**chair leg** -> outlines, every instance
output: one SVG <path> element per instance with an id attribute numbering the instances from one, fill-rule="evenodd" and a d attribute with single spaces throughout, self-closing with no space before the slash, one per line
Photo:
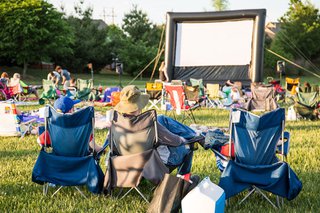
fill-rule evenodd
<path id="1" fill-rule="evenodd" d="M 139 189 L 137 187 L 133 187 L 129 189 L 120 199 L 122 199 L 128 195 L 134 188 L 144 200 L 148 203 L 149 203 L 149 202 Z"/>
<path id="2" fill-rule="evenodd" d="M 249 192 L 239 203 L 239 205 L 243 203 L 254 191 L 255 193 L 256 188 L 254 188 L 250 191 Z"/>
<path id="3" fill-rule="evenodd" d="M 120 199 L 120 200 L 124 198 L 126 195 L 127 197 L 127 193 L 128 194 L 135 188 L 130 188 Z"/>
<path id="4" fill-rule="evenodd" d="M 43 188 L 43 195 L 46 196 L 48 192 L 49 183 L 44 183 Z"/>
<path id="5" fill-rule="evenodd" d="M 81 190 L 76 186 L 75 187 L 80 194 L 86 199 L 87 199 L 87 198 Z"/>
<path id="6" fill-rule="evenodd" d="M 277 209 L 277 206 L 264 194 L 261 190 L 254 186 L 253 186 L 256 190 L 258 192 L 270 203 L 273 207 Z"/>
<path id="7" fill-rule="evenodd" d="M 140 191 L 137 187 L 134 188 L 146 202 L 149 203 L 149 202 L 145 197 Z"/>
<path id="8" fill-rule="evenodd" d="M 60 186 L 52 195 L 51 197 L 55 197 L 53 196 L 58 193 L 63 187 L 64 186 Z"/>
<path id="9" fill-rule="evenodd" d="M 281 208 L 284 204 L 284 199 L 282 197 L 278 196 L 277 197 L 277 204 L 278 208 Z"/>

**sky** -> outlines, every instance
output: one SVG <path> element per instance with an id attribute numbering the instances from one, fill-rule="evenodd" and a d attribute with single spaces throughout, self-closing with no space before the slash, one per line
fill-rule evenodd
<path id="1" fill-rule="evenodd" d="M 140 9 L 147 13 L 151 22 L 158 24 L 165 23 L 166 12 L 170 11 L 175 12 L 190 12 L 213 11 L 212 0 L 83 0 L 85 7 L 89 6 L 93 8 L 93 19 L 102 19 L 108 24 L 114 23 L 121 26 L 124 15 L 132 9 L 133 5 L 137 5 L 139 9 Z M 228 10 L 251 9 L 258 9 L 263 8 L 267 9 L 267 13 L 266 22 L 277 21 L 288 9 L 289 0 L 229 0 Z M 78 3 L 81 0 L 46 0 L 51 3 L 60 11 L 61 5 L 65 8 L 64 11 L 69 15 L 74 13 L 74 5 Z M 320 0 L 310 0 L 316 7 L 320 8 Z"/>

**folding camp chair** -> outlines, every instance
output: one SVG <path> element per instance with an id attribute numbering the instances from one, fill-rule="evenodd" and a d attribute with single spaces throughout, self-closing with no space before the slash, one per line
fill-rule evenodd
<path id="1" fill-rule="evenodd" d="M 286 77 L 286 94 L 287 96 L 291 96 L 296 95 L 297 91 L 296 92 L 296 88 L 299 88 L 300 84 L 300 78 L 296 78 L 294 79 Z"/>
<path id="2" fill-rule="evenodd" d="M 191 86 L 195 87 L 199 87 L 199 98 L 204 98 L 205 96 L 205 88 L 203 84 L 203 79 L 196 79 L 190 78 L 190 80 Z"/>
<path id="3" fill-rule="evenodd" d="M 42 82 L 43 87 L 43 91 L 41 95 L 40 99 L 46 99 L 50 101 L 50 100 L 54 100 L 54 99 L 58 98 L 58 95 L 56 91 L 56 85 L 51 81 L 53 80 L 49 80 L 43 79 Z"/>
<path id="4" fill-rule="evenodd" d="M 319 107 L 320 100 L 319 93 L 316 89 L 315 91 L 307 93 L 302 92 L 298 92 L 295 101 L 294 108 L 297 113 L 304 118 L 306 118 L 312 120 L 318 119 L 317 110 Z"/>
<path id="5" fill-rule="evenodd" d="M 157 118 L 155 110 L 149 110 L 137 116 L 126 116 L 114 111 L 112 123 L 110 130 L 109 137 L 110 151 L 104 185 L 104 192 L 110 194 L 116 187 L 123 188 L 131 188 L 119 199 L 123 198 L 134 189 L 147 202 L 149 201 L 138 188 L 142 177 L 153 182 L 153 183 L 158 184 L 168 170 L 162 162 L 158 153 L 155 148 L 155 146 L 158 140 L 157 129 Z"/>
<path id="6" fill-rule="evenodd" d="M 0 100 L 2 100 L 2 101 L 10 99 L 12 96 L 13 95 L 10 90 L 6 83 L 7 82 L 1 81 L 0 82 L 0 91 L 2 98 Z"/>
<path id="7" fill-rule="evenodd" d="M 94 100 L 96 99 L 95 95 L 96 97 L 95 91 L 93 87 L 93 81 L 92 79 L 86 80 L 81 79 L 77 79 L 77 87 L 78 89 L 76 97 L 77 99 L 86 100 Z"/>
<path id="8" fill-rule="evenodd" d="M 275 92 L 272 86 L 252 83 L 251 86 L 251 90 L 252 96 L 247 102 L 244 107 L 246 110 L 251 111 L 270 111 L 275 109 L 279 107 L 275 99 Z"/>
<path id="9" fill-rule="evenodd" d="M 221 96 L 220 85 L 218 84 L 212 84 L 208 83 L 207 86 L 207 107 L 214 107 L 223 108 L 223 105 L 221 101 L 220 102 Z"/>
<path id="10" fill-rule="evenodd" d="M 274 207 L 280 206 L 280 200 L 277 196 L 277 205 L 272 202 L 268 196 L 264 194 L 262 190 L 267 191 L 278 196 L 292 200 L 298 195 L 302 188 L 302 184 L 288 164 L 284 161 L 284 157 L 280 160 L 276 157 L 277 144 L 280 138 L 284 138 L 283 132 L 285 123 L 285 109 L 279 108 L 260 116 L 245 111 L 234 109 L 231 113 L 230 123 L 231 139 L 229 143 L 234 142 L 235 149 L 235 160 L 230 160 L 222 173 L 219 184 L 225 191 L 227 199 L 249 188 L 249 193 L 239 202 L 241 203 L 247 199 L 252 193 L 256 192 L 260 194 Z M 281 140 L 282 144 L 281 153 L 284 156 L 284 140 Z"/>
<path id="11" fill-rule="evenodd" d="M 11 95 L 12 93 L 12 98 L 16 101 L 26 101 L 29 95 L 29 93 L 25 91 L 28 90 L 28 87 L 21 87 L 21 85 L 19 84 L 14 84 L 16 85 L 12 85 L 8 87 L 10 91 Z"/>
<path id="12" fill-rule="evenodd" d="M 9 100 L 4 102 L 0 102 L 0 115 L 1 119 L 0 126 L 0 136 L 20 136 L 20 139 L 24 137 L 26 133 L 30 131 L 32 126 L 32 125 L 37 123 L 37 119 L 33 117 L 32 117 L 28 119 L 23 119 L 23 116 L 18 117 L 16 105 L 13 100 Z"/>
<path id="13" fill-rule="evenodd" d="M 48 189 L 49 183 L 60 186 L 52 195 L 52 197 L 64 187 L 70 186 L 74 186 L 81 195 L 85 197 L 84 193 L 77 187 L 85 184 L 92 193 L 100 193 L 102 190 L 104 175 L 98 163 L 98 158 L 101 153 L 90 152 L 89 142 L 91 137 L 94 142 L 93 126 L 94 126 L 94 107 L 87 107 L 73 113 L 67 113 L 65 114 L 57 112 L 53 107 L 47 105 L 45 115 L 45 131 L 48 131 L 51 143 L 51 147 L 47 149 L 47 142 L 49 139 L 45 137 L 45 145 L 41 150 L 32 172 L 32 181 L 39 184 L 44 184 L 43 189 L 44 196 L 48 193 Z M 94 144 L 92 150 L 96 150 Z"/>
<path id="14" fill-rule="evenodd" d="M 187 100 L 184 88 L 184 86 L 180 85 L 165 85 L 165 89 L 166 95 L 170 102 L 172 107 L 172 111 L 175 111 L 177 115 L 178 115 L 182 114 L 183 118 L 182 119 L 182 124 L 187 117 L 191 119 L 195 124 L 196 122 L 195 118 L 193 114 L 193 110 L 197 108 L 198 106 L 191 107 L 186 100 Z M 166 114 L 168 110 L 166 107 Z M 174 117 L 176 117 L 174 113 Z"/>
<path id="15" fill-rule="evenodd" d="M 200 97 L 200 90 L 199 86 L 192 86 L 184 85 L 184 94 L 185 92 L 186 101 L 190 106 L 192 105 L 199 104 L 201 100 Z"/>
<path id="16" fill-rule="evenodd" d="M 149 109 L 154 108 L 158 110 L 160 110 L 157 104 L 161 103 L 162 99 L 163 91 L 163 86 L 162 82 L 154 82 L 156 83 L 151 82 L 147 82 L 145 92 L 150 95 L 149 102 L 152 105 L 147 108 Z"/>

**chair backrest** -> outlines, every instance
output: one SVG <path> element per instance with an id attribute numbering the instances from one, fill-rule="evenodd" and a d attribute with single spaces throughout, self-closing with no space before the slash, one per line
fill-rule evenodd
<path id="1" fill-rule="evenodd" d="M 299 102 L 304 105 L 312 108 L 315 107 L 320 100 L 319 99 L 319 93 L 317 92 L 312 92 L 306 93 L 302 92 L 298 92 L 297 97 Z"/>
<path id="2" fill-rule="evenodd" d="M 165 85 L 165 90 L 168 95 L 169 93 L 170 98 L 170 102 L 174 110 L 175 109 L 184 109 L 185 103 L 185 96 L 184 87 L 181 85 Z"/>
<path id="3" fill-rule="evenodd" d="M 247 110 L 252 110 L 269 111 L 278 108 L 278 105 L 275 100 L 275 92 L 272 86 L 268 86 L 259 84 L 251 84 L 251 92 L 252 97 L 248 103 L 247 104 Z"/>
<path id="4" fill-rule="evenodd" d="M 286 77 L 286 90 L 287 90 L 291 93 L 289 94 L 295 95 L 296 93 L 296 88 L 299 87 L 300 82 L 300 78 L 296 78 L 294 79 Z"/>
<path id="5" fill-rule="evenodd" d="M 207 90 L 209 97 L 213 99 L 218 98 L 220 97 L 220 93 L 219 95 L 220 89 L 220 85 L 218 84 L 212 84 L 208 83 L 207 86 Z"/>
<path id="6" fill-rule="evenodd" d="M 250 165 L 270 165 L 276 161 L 275 152 L 276 154 L 276 147 L 284 128 L 285 114 L 285 109 L 279 108 L 275 110 L 262 115 L 263 116 L 258 116 L 249 112 L 237 109 L 233 109 L 231 113 L 231 135 L 235 145 L 235 160 L 240 163 Z"/>
<path id="7" fill-rule="evenodd" d="M 183 82 L 180 80 L 172 80 L 171 83 L 171 85 L 183 85 Z"/>
<path id="8" fill-rule="evenodd" d="M 55 155 L 63 156 L 67 156 L 80 157 L 88 155 L 89 151 L 89 147 L 90 135 L 93 134 L 94 108 L 90 106 L 79 110 L 73 113 L 67 113 L 65 114 L 57 112 L 53 107 L 47 106 L 45 114 L 46 126 L 50 136 L 52 148 Z"/>
<path id="9" fill-rule="evenodd" d="M 204 90 L 203 79 L 196 79 L 190 78 L 190 82 L 192 86 L 198 86 L 199 88 L 199 95 L 200 97 L 204 96 Z"/>
<path id="10" fill-rule="evenodd" d="M 184 92 L 187 100 L 190 101 L 198 101 L 199 99 L 200 96 L 201 98 L 200 92 L 201 94 L 199 86 L 192 86 L 184 85 Z"/>
<path id="11" fill-rule="evenodd" d="M 88 89 L 92 89 L 93 87 L 93 80 L 91 79 L 85 80 L 81 79 L 77 79 L 77 87 L 79 91 L 87 90 Z"/>
<path id="12" fill-rule="evenodd" d="M 42 82 L 44 92 L 47 92 L 55 89 L 55 85 L 52 81 L 52 80 L 43 79 Z"/>
<path id="13" fill-rule="evenodd" d="M 116 153 L 122 155 L 128 155 L 140 153 L 154 148 L 154 146 L 157 141 L 157 116 L 155 110 L 149 110 L 137 116 L 124 115 L 115 111 L 114 112 L 112 123 L 109 136 L 110 142 L 111 152 L 114 153 L 116 147 Z"/>
<path id="14" fill-rule="evenodd" d="M 163 86 L 162 82 L 147 82 L 146 85 L 146 93 L 149 94 L 151 100 L 153 99 L 157 99 L 161 98 Z"/>
<path id="15" fill-rule="evenodd" d="M 17 114 L 15 102 L 11 102 L 7 101 L 9 102 L 0 102 L 0 115 L 1 119 L 0 126 L 0 136 L 19 136 L 21 133 L 20 126 L 20 122 Z"/>
<path id="16" fill-rule="evenodd" d="M 16 84 L 8 87 L 10 91 L 10 93 L 14 95 L 19 94 L 23 91 L 21 86 L 19 85 L 21 84 Z"/>

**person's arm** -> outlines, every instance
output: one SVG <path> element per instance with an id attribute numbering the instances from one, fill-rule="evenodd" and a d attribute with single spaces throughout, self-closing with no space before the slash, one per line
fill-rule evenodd
<path id="1" fill-rule="evenodd" d="M 64 75 L 60 76 L 62 77 L 62 83 L 61 83 L 63 86 L 66 80 L 66 77 Z"/>
<path id="2" fill-rule="evenodd" d="M 183 138 L 170 132 L 168 129 L 163 126 L 158 122 L 157 121 L 158 139 L 158 143 L 162 145 L 175 146 L 179 146 L 187 141 Z"/>

